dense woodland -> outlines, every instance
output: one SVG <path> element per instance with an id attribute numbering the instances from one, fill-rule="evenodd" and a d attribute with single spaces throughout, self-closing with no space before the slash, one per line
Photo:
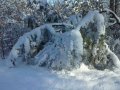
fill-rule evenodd
<path id="1" fill-rule="evenodd" d="M 45 66 L 51 69 L 59 70 L 64 69 L 71 70 L 71 69 L 80 67 L 81 61 L 87 65 L 91 68 L 94 68 L 102 70 L 107 68 L 110 69 L 114 67 L 120 68 L 120 11 L 120 0 L 49 0 L 51 1 L 41 0 L 1 0 L 0 7 L 0 57 L 5 58 L 5 56 L 8 56 L 8 62 L 11 62 L 12 66 L 9 67 L 15 66 L 15 61 L 21 57 L 25 60 L 27 64 L 33 64 L 39 66 Z M 31 60 L 34 59 L 34 61 Z"/>

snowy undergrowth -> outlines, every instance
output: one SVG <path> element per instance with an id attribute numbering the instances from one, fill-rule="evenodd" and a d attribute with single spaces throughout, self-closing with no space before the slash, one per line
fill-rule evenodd
<path id="1" fill-rule="evenodd" d="M 67 71 L 63 70 L 58 72 L 54 71 L 48 71 L 48 69 L 43 68 L 39 68 L 39 71 L 37 71 L 35 67 L 30 65 L 31 66 L 29 66 L 22 64 L 17 65 L 16 68 L 14 68 L 10 69 L 5 66 L 5 61 L 7 60 L 1 60 L 0 58 L 0 90 L 120 90 L 120 86 L 119 88 L 120 82 L 120 74 L 119 70 L 110 71 L 108 70 L 101 71 L 95 70 L 90 70 L 83 64 L 82 64 L 80 69 L 76 69 L 72 71 Z"/>

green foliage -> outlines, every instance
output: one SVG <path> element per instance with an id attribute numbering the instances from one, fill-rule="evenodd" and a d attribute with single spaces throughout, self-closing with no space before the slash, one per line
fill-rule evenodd
<path id="1" fill-rule="evenodd" d="M 106 61 L 107 55 L 105 47 L 104 48 L 105 37 L 106 36 L 102 35 L 99 36 L 97 31 L 96 22 L 92 23 L 91 22 L 88 26 L 90 27 L 84 28 L 81 29 L 81 33 L 83 38 L 84 48 L 84 55 L 83 55 L 85 59 L 84 61 L 85 63 L 86 64 L 90 66 L 90 68 L 94 68 L 102 70 L 106 68 L 106 64 L 108 64 L 104 61 Z M 96 51 L 96 54 L 93 54 L 94 51 Z"/>
<path id="2" fill-rule="evenodd" d="M 105 40 L 105 36 L 103 35 L 101 35 L 99 41 L 98 48 L 102 47 L 104 43 Z"/>

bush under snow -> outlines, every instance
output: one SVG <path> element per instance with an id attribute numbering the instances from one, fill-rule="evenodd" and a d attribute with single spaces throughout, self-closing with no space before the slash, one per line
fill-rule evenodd
<path id="1" fill-rule="evenodd" d="M 58 33 L 44 46 L 43 50 L 40 51 L 35 57 L 35 61 L 37 62 L 37 66 L 48 66 L 46 67 L 50 68 L 57 70 L 61 70 L 63 69 L 72 70 L 73 68 L 77 68 L 80 67 L 81 61 L 82 63 L 83 47 L 83 40 L 79 31 L 78 31 L 72 30 L 74 31 L 70 31 L 65 33 L 60 34 Z"/>
<path id="2" fill-rule="evenodd" d="M 120 62 L 116 55 L 108 48 L 106 43 L 104 42 L 105 28 L 104 21 L 104 17 L 97 11 L 90 11 L 79 23 L 77 27 L 74 29 L 73 30 L 62 33 L 56 33 L 54 29 L 51 24 L 44 25 L 38 28 L 34 29 L 34 30 L 23 35 L 14 46 L 11 51 L 7 60 L 7 63 L 8 67 L 12 67 L 15 65 L 15 61 L 18 57 L 19 55 L 23 55 L 27 61 L 28 60 L 29 60 L 32 54 L 33 55 L 35 51 L 37 54 L 34 58 L 35 59 L 34 64 L 36 64 L 38 66 L 45 66 L 51 69 L 60 70 L 64 69 L 71 70 L 74 68 L 79 68 L 82 61 L 83 62 L 88 62 L 98 69 L 100 69 L 96 67 L 99 67 L 103 69 L 107 68 L 110 65 L 116 66 L 116 67 L 120 68 Z M 91 29 L 88 28 L 91 24 L 91 22 L 94 28 L 95 26 L 94 31 L 92 27 Z M 42 46 L 40 45 L 43 45 L 39 53 L 37 52 L 36 51 Z M 90 31 L 91 33 L 91 37 L 87 32 L 85 31 Z M 82 33 L 82 36 L 80 32 L 80 30 Z M 86 34 L 83 33 L 84 31 Z M 88 46 L 88 48 L 85 47 Z"/>
<path id="3" fill-rule="evenodd" d="M 28 58 L 29 60 L 32 54 L 33 56 L 33 53 L 35 53 L 40 45 L 42 44 L 40 43 L 45 43 L 49 41 L 51 35 L 48 34 L 55 34 L 55 32 L 51 25 L 46 25 L 48 24 L 44 25 L 33 30 L 32 31 L 27 33 L 20 37 L 16 43 L 13 47 L 11 51 L 7 60 L 7 66 L 12 67 L 14 67 L 16 59 L 20 56 L 23 56 L 25 59 L 28 64 Z"/>

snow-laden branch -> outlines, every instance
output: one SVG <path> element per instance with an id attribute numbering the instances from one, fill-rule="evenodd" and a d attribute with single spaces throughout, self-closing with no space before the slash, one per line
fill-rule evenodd
<path id="1" fill-rule="evenodd" d="M 94 55 L 94 57 L 97 53 L 96 54 L 97 50 L 97 46 L 99 42 L 99 38 L 100 39 L 102 35 L 105 35 L 105 31 L 104 18 L 102 14 L 101 14 L 97 11 L 89 11 L 87 15 L 78 23 L 78 25 L 75 30 L 81 30 L 81 28 L 85 28 L 89 27 L 90 23 L 92 23 L 96 24 L 96 28 L 97 26 L 95 34 L 95 39 L 93 40 L 94 44 L 93 50 L 92 51 L 92 55 Z M 84 30 L 83 32 L 85 32 Z"/>
<path id="2" fill-rule="evenodd" d="M 24 56 L 26 60 L 29 59 L 30 55 L 33 51 L 31 51 L 38 48 L 34 48 L 39 45 L 40 45 L 41 41 L 42 42 L 46 43 L 49 39 L 50 37 L 47 35 L 46 37 L 45 35 L 47 32 L 48 31 L 53 35 L 56 33 L 54 29 L 51 25 L 47 24 L 46 24 L 33 30 L 27 33 L 20 37 L 16 43 L 13 47 L 11 51 L 7 60 L 7 63 L 8 67 L 13 67 L 15 63 L 14 63 L 17 58 L 23 54 L 24 54 Z"/>
<path id="3" fill-rule="evenodd" d="M 73 15 L 68 18 L 67 22 L 74 25 L 75 27 L 80 20 L 81 20 L 82 16 L 80 13 L 76 13 L 78 14 Z"/>
<path id="4" fill-rule="evenodd" d="M 114 52 L 114 50 L 116 45 L 120 45 L 120 41 L 119 38 L 115 40 L 113 45 L 112 48 Z"/>
<path id="5" fill-rule="evenodd" d="M 35 57 L 35 60 L 36 66 L 44 66 L 50 69 L 60 70 L 64 69 L 68 70 L 72 70 L 74 68 L 79 68 L 82 61 L 83 49 L 83 40 L 80 32 L 79 31 L 71 30 L 71 31 L 63 33 L 59 33 L 54 36 L 44 47 Z"/>
<path id="6" fill-rule="evenodd" d="M 35 48 L 36 50 L 35 46 L 38 47 L 39 47 L 42 42 L 45 42 L 44 48 L 35 56 L 35 64 L 36 62 L 37 66 L 41 66 L 45 64 L 48 68 L 57 69 L 67 69 L 69 70 L 73 68 L 77 68 L 79 67 L 82 60 L 83 48 L 83 41 L 81 35 L 82 34 L 78 31 L 71 31 L 63 33 L 56 33 L 53 27 L 51 26 L 56 25 L 66 25 L 71 27 L 73 25 L 61 23 L 54 23 L 52 24 L 47 24 L 42 26 L 35 29 L 30 32 L 27 33 L 20 37 L 16 44 L 13 47 L 11 51 L 7 60 L 7 66 L 10 67 L 14 67 L 15 63 L 15 61 L 20 55 L 24 55 L 24 56 L 26 60 L 30 59 L 31 53 L 32 52 L 33 52 Z M 52 34 L 52 38 L 44 35 L 46 34 L 48 35 L 46 31 L 48 31 Z M 49 37 L 47 38 L 45 37 Z M 47 39 L 47 41 L 45 40 Z"/>
<path id="7" fill-rule="evenodd" d="M 77 28 L 74 30 L 81 30 L 81 28 L 87 28 L 90 23 L 96 23 L 97 28 L 97 32 L 94 33 L 97 35 L 98 35 L 97 41 L 99 42 L 95 43 L 93 44 L 95 44 L 91 50 L 91 53 L 93 53 L 89 55 L 93 55 L 89 57 L 92 57 L 93 60 L 90 61 L 94 61 L 95 57 L 99 57 L 98 52 L 97 54 L 98 50 L 102 50 L 99 48 L 98 47 L 99 43 L 101 36 L 101 35 L 105 35 L 105 31 L 104 18 L 102 14 L 101 14 L 97 11 L 90 11 L 78 24 Z M 120 61 L 116 55 L 109 49 L 107 44 L 105 43 L 106 48 L 105 49 L 107 52 L 107 54 L 104 53 L 106 58 L 109 54 L 110 57 L 108 61 L 108 62 L 113 64 L 115 67 L 120 68 Z M 106 65 L 107 67 L 107 62 Z M 102 57 L 101 55 L 100 57 Z"/>
<path id="8" fill-rule="evenodd" d="M 118 57 L 116 56 L 118 55 L 116 55 L 111 51 L 106 43 L 105 44 L 107 52 L 107 55 L 109 55 L 109 62 L 113 62 L 112 63 L 115 67 L 120 68 L 120 61 Z"/>
<path id="9" fill-rule="evenodd" d="M 89 24 L 89 23 L 94 22 L 98 23 L 97 24 L 97 31 L 99 34 L 100 35 L 105 35 L 105 31 L 104 18 L 102 14 L 101 14 L 97 11 L 89 11 L 87 15 L 79 22 L 77 27 L 76 30 L 79 30 L 83 27 L 87 28 Z"/>
<path id="10" fill-rule="evenodd" d="M 115 18 L 108 18 L 114 22 L 109 22 L 108 25 L 105 26 L 108 27 L 117 23 L 117 22 Z"/>
<path id="11" fill-rule="evenodd" d="M 107 8 L 106 8 L 101 12 L 107 12 L 112 14 L 116 20 L 117 22 L 116 23 L 120 24 L 120 17 L 119 17 L 111 10 Z M 113 25 L 115 23 L 114 21 Z"/>

